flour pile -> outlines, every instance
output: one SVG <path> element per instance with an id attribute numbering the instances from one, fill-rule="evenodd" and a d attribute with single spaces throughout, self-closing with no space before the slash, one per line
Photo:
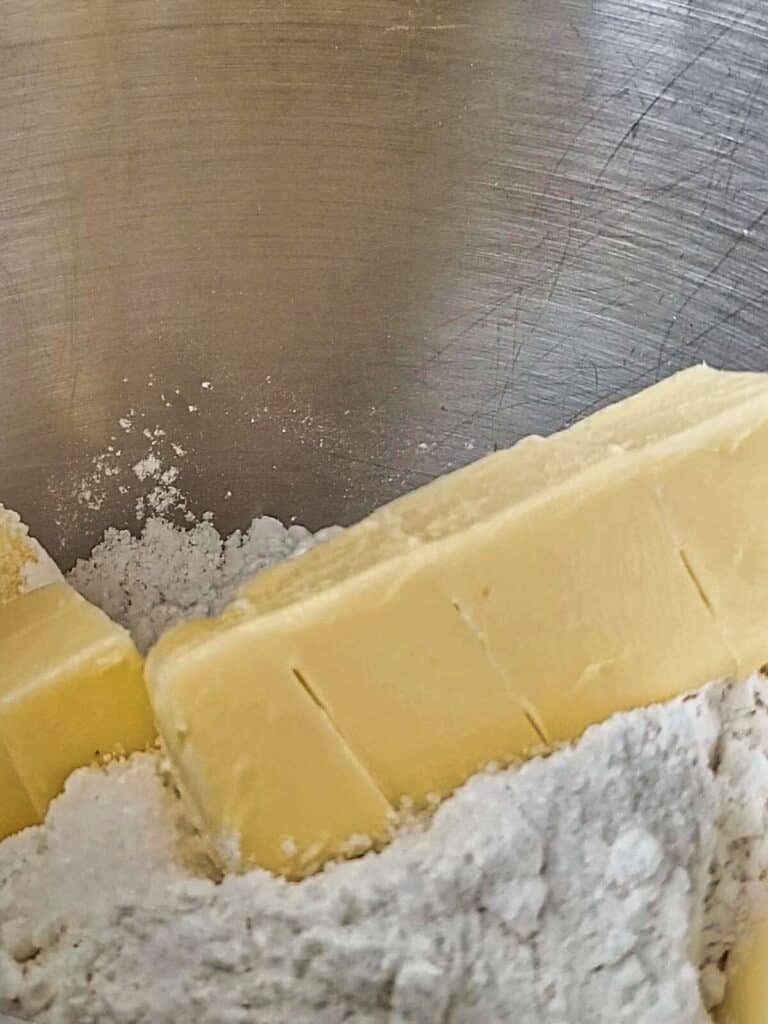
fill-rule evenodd
<path id="1" fill-rule="evenodd" d="M 51 809 L 46 823 L 0 843 L 0 1010 L 55 1024 L 385 1024 L 601 1024 L 700 1024 L 722 996 L 723 967 L 768 867 L 768 682 L 759 676 L 741 685 L 714 684 L 693 697 L 622 715 L 591 729 L 576 746 L 513 769 L 475 776 L 430 821 L 403 834 L 382 853 L 337 865 L 297 886 L 257 870 L 241 877 L 218 877 L 173 787 L 160 754 L 142 754 L 104 768 L 79 770 Z M 143 648 L 177 618 L 219 609 L 243 577 L 314 543 L 307 531 L 257 519 L 248 532 L 223 541 L 210 523 L 185 533 L 151 520 L 139 540 L 114 531 L 69 577 L 82 592 L 131 629 Z"/>
<path id="2" fill-rule="evenodd" d="M 137 646 L 145 653 L 162 632 L 180 619 L 217 614 L 231 600 L 239 587 L 261 570 L 289 557 L 295 557 L 339 532 L 339 527 L 330 527 L 313 534 L 299 524 L 286 528 L 276 519 L 263 517 L 255 520 L 245 534 L 238 531 L 224 540 L 210 522 L 202 522 L 183 532 L 159 517 L 148 520 L 139 539 L 126 531 L 108 530 L 102 543 L 95 548 L 88 560 L 78 562 L 70 574 L 68 581 L 89 600 L 131 631 Z"/>

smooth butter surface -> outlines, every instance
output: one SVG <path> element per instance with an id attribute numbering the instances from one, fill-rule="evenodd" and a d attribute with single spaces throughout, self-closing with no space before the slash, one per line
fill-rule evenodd
<path id="1" fill-rule="evenodd" d="M 0 608 L 0 736 L 6 757 L 0 760 L 0 770 L 8 777 L 12 768 L 29 801 L 25 805 L 16 785 L 17 818 L 32 805 L 38 821 L 73 770 L 110 753 L 140 749 L 153 741 L 155 732 L 143 682 L 141 660 L 128 634 L 64 583 L 56 583 L 26 593 Z M 3 834 L 15 830 L 11 813 L 3 812 Z"/>
<path id="2" fill-rule="evenodd" d="M 155 713 L 168 726 L 162 731 L 167 748 L 180 772 L 182 783 L 216 838 L 223 861 L 235 868 L 243 859 L 296 879 L 312 873 L 328 860 L 389 837 L 392 808 L 366 770 L 350 752 L 325 714 L 318 707 L 280 650 L 270 662 L 270 651 L 263 652 L 260 664 L 264 685 L 239 647 L 225 634 L 217 636 L 207 623 L 191 623 L 161 643 L 164 653 L 162 665 L 155 661 Z"/>
<path id="3" fill-rule="evenodd" d="M 30 537 L 18 514 L 0 505 L 0 607 L 23 593 L 61 578 L 60 572 L 47 554 L 34 539 Z M 30 825 L 38 823 L 41 819 L 19 778 L 11 759 L 0 738 L 0 837 L 10 834 Z M 4 652 L 0 647 L 0 664 Z"/>
<path id="4" fill-rule="evenodd" d="M 204 719 L 245 706 L 243 692 L 258 688 L 262 714 L 279 701 L 291 678 L 300 678 L 317 704 L 309 710 L 332 721 L 338 740 L 393 803 L 406 796 L 423 805 L 432 793 L 442 797 L 486 762 L 528 755 L 541 741 L 567 740 L 618 710 L 666 699 L 722 675 L 745 674 L 768 659 L 759 613 L 768 595 L 768 529 L 763 526 L 768 499 L 768 379 L 761 375 L 719 373 L 700 366 L 548 438 L 531 438 L 392 503 L 326 545 L 263 574 L 243 589 L 241 600 L 207 628 L 181 627 L 160 643 L 148 661 L 148 676 L 161 731 L 167 738 L 187 715 L 192 692 L 200 726 L 188 734 L 181 770 L 214 832 L 251 829 L 240 847 L 244 861 L 262 863 L 255 839 L 273 827 L 256 802 L 248 809 L 234 797 L 239 782 L 221 766 L 224 745 Z M 203 686 L 226 649 L 240 666 L 236 684 L 222 673 L 210 687 Z M 319 760 L 308 743 L 305 762 L 315 770 Z M 292 788 L 275 776 L 287 804 Z M 205 784 L 216 773 L 216 793 Z M 194 663 L 197 683 L 187 681 Z M 343 789 L 330 798 L 344 802 Z"/>

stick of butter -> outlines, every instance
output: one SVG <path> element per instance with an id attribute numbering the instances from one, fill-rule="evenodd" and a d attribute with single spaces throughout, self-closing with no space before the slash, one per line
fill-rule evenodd
<path id="1" fill-rule="evenodd" d="M 29 535 L 28 529 L 16 513 L 0 505 L 0 606 L 34 588 L 61 579 L 60 572 L 43 548 Z M 41 820 L 30 799 L 1 740 L 0 742 L 0 838 Z M 0 649 L 0 662 L 3 653 Z"/>
<path id="2" fill-rule="evenodd" d="M 21 595 L 0 607 L 0 792 L 0 837 L 43 819 L 49 803 L 60 792 L 69 773 L 110 753 L 139 750 L 154 741 L 155 731 L 143 681 L 143 663 L 128 634 L 63 582 L 50 584 Z"/>
<path id="3" fill-rule="evenodd" d="M 527 756 L 542 743 L 566 741 L 617 711 L 669 698 L 722 676 L 747 674 L 768 659 L 768 632 L 763 611 L 768 589 L 768 375 L 722 373 L 698 366 L 549 438 L 532 437 L 384 507 L 333 541 L 257 577 L 223 616 L 211 623 L 181 626 L 161 640 L 148 659 L 147 674 L 158 723 L 178 772 L 215 836 L 238 849 L 240 861 L 291 873 L 279 850 L 312 846 L 314 829 L 293 797 L 296 773 L 287 770 L 297 750 L 281 752 L 274 736 L 269 763 L 248 740 L 277 720 L 289 690 L 304 690 L 306 719 L 333 731 L 336 749 L 368 775 L 392 806 L 409 797 L 418 807 L 445 795 L 486 763 Z M 326 791 L 323 805 L 336 850 L 348 823 L 332 820 L 332 809 L 346 800 L 344 787 Z M 312 741 L 307 731 L 303 762 L 320 784 L 329 753 Z M 277 820 L 264 810 L 277 802 L 285 809 Z"/>
<path id="4" fill-rule="evenodd" d="M 762 921 L 748 934 L 734 954 L 725 1000 L 718 1013 L 718 1020 L 723 1024 L 768 1024 L 768 973 L 765 968 L 768 961 L 768 921 Z"/>
<path id="5" fill-rule="evenodd" d="M 180 781 L 213 834 L 224 864 L 236 868 L 244 859 L 295 879 L 313 873 L 327 860 L 362 849 L 389 837 L 392 809 L 375 782 L 351 752 L 278 650 L 270 663 L 268 651 L 259 668 L 269 670 L 263 686 L 225 628 L 206 622 L 190 622 L 166 635 L 155 649 L 155 670 L 149 676 L 169 681 L 156 688 L 154 708 L 168 727 L 162 734 L 169 752 L 180 769 Z"/>

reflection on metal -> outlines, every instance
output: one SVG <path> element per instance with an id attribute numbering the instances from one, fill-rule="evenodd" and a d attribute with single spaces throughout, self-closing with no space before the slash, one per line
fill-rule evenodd
<path id="1" fill-rule="evenodd" d="M 213 508 L 223 529 L 245 524 L 253 510 L 298 516 L 312 525 L 353 519 L 389 497 L 531 431 L 547 431 L 697 359 L 742 368 L 767 369 L 768 88 L 765 84 L 768 7 L 759 0 L 535 0 L 347 0 L 273 4 L 271 0 L 99 2 L 7 0 L 0 37 L 0 439 L 0 497 L 21 509 L 35 530 L 67 560 L 84 551 L 110 522 L 136 526 L 132 492 L 111 481 L 100 509 L 80 505 L 72 492 L 116 435 L 126 464 L 145 453 L 141 431 L 120 432 L 117 421 L 133 408 L 143 427 L 159 425 L 189 451 L 179 483 L 198 512 Z"/>

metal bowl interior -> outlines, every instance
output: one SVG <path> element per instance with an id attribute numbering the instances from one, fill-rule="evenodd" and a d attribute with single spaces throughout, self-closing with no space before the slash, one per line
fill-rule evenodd
<path id="1" fill-rule="evenodd" d="M 136 505 L 157 483 L 142 460 L 157 453 L 194 515 L 212 509 L 224 531 L 246 525 L 255 512 L 297 518 L 311 526 L 355 520 L 373 506 L 529 432 L 546 432 L 696 360 L 743 369 L 766 369 L 768 94 L 764 84 L 768 8 L 751 0 L 646 0 L 540 0 L 305 1 L 235 0 L 214 10 L 206 0 L 98 4 L 30 2 L 5 5 L 0 135 L 0 500 L 16 508 L 65 564 L 85 553 L 109 524 L 139 529 Z"/>

